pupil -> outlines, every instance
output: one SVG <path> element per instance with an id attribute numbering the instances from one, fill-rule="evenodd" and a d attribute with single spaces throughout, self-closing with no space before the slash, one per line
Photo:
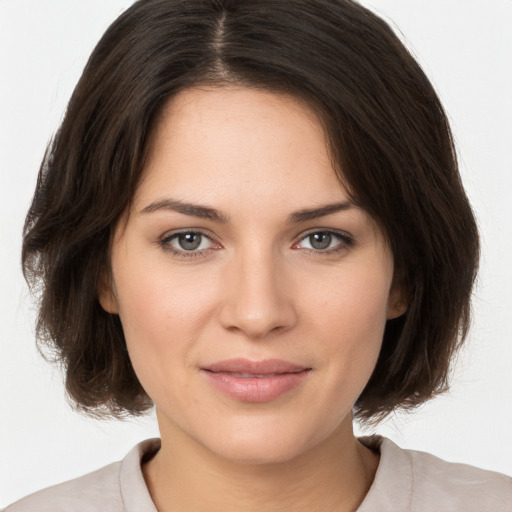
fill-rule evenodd
<path id="1" fill-rule="evenodd" d="M 330 245 L 332 240 L 332 236 L 328 233 L 316 233 L 310 236 L 310 242 L 312 247 L 316 249 L 327 249 Z"/>
<path id="2" fill-rule="evenodd" d="M 201 239 L 202 235 L 195 233 L 188 233 L 179 235 L 178 240 L 179 244 L 183 250 L 193 250 L 199 247 L 201 243 Z"/>

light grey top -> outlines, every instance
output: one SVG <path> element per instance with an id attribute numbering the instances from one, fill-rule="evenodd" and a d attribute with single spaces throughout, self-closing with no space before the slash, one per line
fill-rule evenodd
<path id="1" fill-rule="evenodd" d="M 357 512 L 512 512 L 512 478 L 501 474 L 480 469 L 464 464 L 449 463 L 426 453 L 402 449 L 388 439 L 376 436 L 360 439 L 364 444 L 380 451 L 381 458 L 374 482 Z M 142 461 L 151 458 L 160 446 L 160 439 L 150 439 L 137 444 L 122 461 L 114 463 L 81 477 L 34 493 L 7 507 L 6 512 L 157 512 L 146 486 L 141 469 Z"/>

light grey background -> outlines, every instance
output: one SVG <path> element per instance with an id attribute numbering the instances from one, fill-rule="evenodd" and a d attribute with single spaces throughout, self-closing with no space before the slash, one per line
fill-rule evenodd
<path id="1" fill-rule="evenodd" d="M 377 428 L 377 432 L 387 435 L 404 447 L 426 450 L 452 461 L 460 461 L 512 474 L 512 371 L 512 328 L 509 322 L 512 311 L 512 0 L 370 0 L 362 2 L 393 22 L 434 83 L 451 118 L 459 151 L 463 178 L 479 220 L 483 244 L 482 266 L 474 301 L 474 322 L 467 345 L 458 359 L 451 392 L 427 404 L 412 416 L 398 415 Z M 20 272 L 19 257 L 22 225 L 35 183 L 38 166 L 49 138 L 58 126 L 68 98 L 94 45 L 112 20 L 131 4 L 129 0 L 0 0 L 1 111 L 0 124 L 0 255 L 0 508 L 32 491 L 80 475 L 123 457 L 132 445 L 145 438 L 158 435 L 154 417 L 124 422 L 99 422 L 74 414 L 66 403 L 60 373 L 40 359 L 34 344 L 34 309 Z"/>

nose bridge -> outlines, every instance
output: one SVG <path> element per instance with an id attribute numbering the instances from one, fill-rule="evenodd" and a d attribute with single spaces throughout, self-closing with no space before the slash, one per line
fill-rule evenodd
<path id="1" fill-rule="evenodd" d="M 221 317 L 221 322 L 225 328 L 242 332 L 247 336 L 253 338 L 260 338 L 273 331 L 284 330 L 292 326 L 296 321 L 296 315 L 286 277 L 286 273 L 280 257 L 269 248 L 264 249 L 252 246 L 237 252 L 226 270 L 226 293 L 222 304 Z"/>

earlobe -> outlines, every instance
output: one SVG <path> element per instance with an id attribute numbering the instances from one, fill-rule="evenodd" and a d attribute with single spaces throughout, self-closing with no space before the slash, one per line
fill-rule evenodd
<path id="1" fill-rule="evenodd" d="M 397 302 L 399 303 L 391 304 L 388 307 L 387 318 L 388 320 L 397 318 L 404 314 L 407 310 L 407 305 L 401 302 Z"/>
<path id="2" fill-rule="evenodd" d="M 390 293 L 388 301 L 387 318 L 389 320 L 397 318 L 404 314 L 408 308 L 408 301 L 405 300 L 403 292 L 400 290 L 395 290 Z"/>
<path id="3" fill-rule="evenodd" d="M 98 282 L 97 291 L 98 295 L 98 299 L 102 307 L 107 313 L 114 314 L 118 314 L 118 307 L 116 298 L 114 293 L 113 288 L 111 277 L 109 272 L 105 271 L 100 278 Z"/>

